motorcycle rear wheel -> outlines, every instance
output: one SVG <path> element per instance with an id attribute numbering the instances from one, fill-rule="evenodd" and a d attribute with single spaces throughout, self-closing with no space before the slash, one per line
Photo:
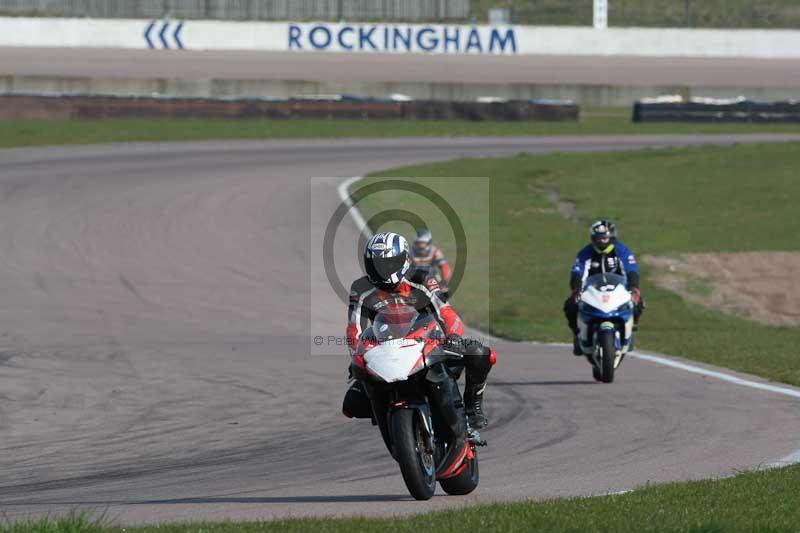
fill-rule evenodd
<path id="1" fill-rule="evenodd" d="M 399 409 L 392 414 L 393 438 L 395 457 L 399 464 L 404 481 L 411 495 L 418 500 L 428 500 L 434 495 L 436 483 L 433 450 L 427 450 L 425 435 L 425 431 L 415 410 L 411 409 Z"/>

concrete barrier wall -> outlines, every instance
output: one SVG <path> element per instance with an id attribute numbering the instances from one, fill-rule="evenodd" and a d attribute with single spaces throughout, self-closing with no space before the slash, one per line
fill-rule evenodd
<path id="1" fill-rule="evenodd" d="M 779 89 L 743 87 L 710 87 L 696 88 L 676 86 L 618 86 L 555 84 L 531 84 L 396 82 L 334 81 L 320 82 L 289 80 L 202 79 L 198 80 L 152 78 L 27 76 L 0 76 L 0 93 L 79 94 L 137 95 L 141 96 L 157 94 L 176 97 L 271 98 L 289 98 L 301 95 L 330 94 L 355 94 L 379 98 L 392 93 L 404 94 L 420 100 L 438 100 L 469 101 L 481 97 L 497 97 L 515 100 L 544 99 L 573 100 L 585 106 L 629 106 L 637 99 L 664 94 L 679 94 L 686 98 L 697 96 L 734 98 L 743 95 L 753 99 L 769 101 L 795 99 L 800 95 L 800 91 L 791 88 Z"/>
<path id="2" fill-rule="evenodd" d="M 760 102 L 744 100 L 735 102 L 713 101 L 645 102 L 635 102 L 633 110 L 633 122 L 720 122 L 757 123 L 800 123 L 800 102 Z"/>
<path id="3" fill-rule="evenodd" d="M 721 57 L 800 58 L 800 30 L 711 30 L 616 28 L 604 30 L 576 27 L 418 25 L 410 24 L 255 22 L 67 19 L 0 17 L 0 46 L 133 48 L 215 50 L 316 51 L 356 53 L 495 54 L 577 55 L 673 57 Z"/>
<path id="4" fill-rule="evenodd" d="M 137 117 L 157 117 L 264 118 L 288 119 L 292 118 L 449 120 L 560 121 L 576 121 L 579 115 L 579 106 L 573 103 L 551 103 L 524 101 L 486 102 L 422 101 L 401 102 L 369 100 L 312 100 L 294 99 L 286 100 L 175 98 L 99 96 L 94 95 L 52 96 L 16 94 L 12 95 L 0 95 L 0 119 L 51 119 Z"/>

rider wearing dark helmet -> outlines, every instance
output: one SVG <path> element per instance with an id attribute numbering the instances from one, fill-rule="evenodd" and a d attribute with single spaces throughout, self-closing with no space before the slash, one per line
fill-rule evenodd
<path id="1" fill-rule="evenodd" d="M 482 406 L 487 376 L 496 359 L 495 351 L 476 341 L 462 340 L 463 323 L 450 304 L 442 300 L 437 280 L 431 277 L 420 283 L 408 279 L 412 269 L 408 244 L 405 238 L 395 232 L 376 233 L 366 244 L 364 252 L 364 264 L 367 275 L 354 281 L 351 287 L 348 312 L 347 343 L 351 350 L 355 347 L 359 336 L 371 323 L 379 310 L 391 303 L 405 303 L 419 310 L 425 310 L 435 316 L 447 336 L 449 347 L 464 354 L 466 385 L 464 392 L 464 403 L 470 427 L 478 429 L 486 426 L 488 422 Z M 362 384 L 356 380 L 346 394 L 343 406 L 344 415 L 352 417 L 372 417 L 371 408 Z"/>
<path id="2" fill-rule="evenodd" d="M 578 303 L 583 284 L 589 276 L 603 272 L 616 273 L 626 276 L 628 289 L 631 293 L 631 297 L 634 304 L 634 323 L 637 324 L 644 308 L 644 301 L 641 295 L 639 285 L 639 269 L 634 255 L 630 249 L 617 239 L 617 230 L 615 225 L 611 220 L 603 219 L 595 222 L 589 227 L 590 243 L 579 251 L 572 265 L 570 277 L 570 284 L 571 294 L 564 303 L 564 312 L 570 329 L 573 333 L 573 354 L 578 355 L 583 355 L 578 338 L 578 327 L 577 323 Z"/>

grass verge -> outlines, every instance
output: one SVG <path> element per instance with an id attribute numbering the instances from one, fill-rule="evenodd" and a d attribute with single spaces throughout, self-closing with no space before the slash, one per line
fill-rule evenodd
<path id="1" fill-rule="evenodd" d="M 667 123 L 633 124 L 630 120 L 630 108 L 589 108 L 582 112 L 581 120 L 574 122 L 494 122 L 371 120 L 279 120 L 149 119 L 55 120 L 18 120 L 0 121 L 0 147 L 82 144 L 142 141 L 180 141 L 236 139 L 266 139 L 421 136 L 497 136 L 682 133 L 800 133 L 800 124 L 693 124 Z"/>
<path id="2" fill-rule="evenodd" d="M 463 290 L 454 296 L 454 303 L 467 322 L 506 338 L 568 342 L 570 337 L 560 308 L 567 293 L 569 267 L 577 250 L 587 242 L 587 225 L 596 218 L 610 217 L 617 222 L 621 238 L 638 254 L 667 255 L 688 252 L 799 250 L 800 218 L 796 215 L 800 194 L 800 146 L 796 144 L 761 145 L 634 151 L 625 153 L 525 155 L 499 159 L 472 159 L 398 169 L 379 175 L 409 177 L 428 185 L 453 201 L 473 194 L 472 188 L 459 186 L 456 176 L 486 176 L 490 178 L 489 254 L 471 254 L 467 266 L 489 274 L 482 283 L 489 282 L 489 305 Z M 638 347 L 706 362 L 800 386 L 800 328 L 765 326 L 694 305 L 649 283 L 647 267 L 643 267 L 643 290 L 649 304 L 636 341 Z M 454 256 L 453 242 L 448 242 L 448 224 L 434 206 L 419 196 L 403 200 L 429 223 L 447 255 Z M 380 193 L 361 202 L 366 218 L 397 202 L 402 193 Z M 573 220 L 565 219 L 551 199 L 554 191 L 575 209 Z M 484 213 L 461 211 L 462 221 L 466 228 L 483 225 Z M 356 187 L 381 178 L 372 177 Z"/>
<path id="3" fill-rule="evenodd" d="M 387 531 L 415 533 L 421 531 L 453 532 L 474 531 L 618 532 L 666 532 L 797 531 L 800 523 L 800 506 L 797 501 L 800 490 L 800 464 L 779 469 L 746 473 L 728 479 L 649 486 L 626 494 L 478 506 L 401 518 L 288 519 L 270 522 L 162 524 L 155 526 L 121 528 L 101 525 L 85 519 L 77 524 L 74 518 L 22 522 L 2 526 L 3 533 L 170 533 L 186 533 L 191 532 L 218 533 L 278 531 L 283 532 L 383 532 Z"/>

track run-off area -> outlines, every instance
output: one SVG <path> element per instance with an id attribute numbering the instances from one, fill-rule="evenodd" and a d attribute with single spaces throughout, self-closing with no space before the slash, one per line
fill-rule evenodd
<path id="1" fill-rule="evenodd" d="M 483 434 L 490 444 L 481 450 L 481 482 L 477 491 L 466 497 L 435 496 L 430 502 L 413 502 L 377 431 L 368 421 L 345 419 L 340 412 L 348 361 L 344 347 L 320 354 L 312 348 L 312 336 L 343 335 L 347 310 L 312 266 L 328 218 L 342 201 L 337 190 L 347 178 L 399 166 L 457 158 L 565 151 L 608 151 L 710 144 L 800 141 L 800 135 L 760 135 L 568 137 L 196 142 L 0 149 L 0 464 L 0 510 L 10 519 L 58 513 L 76 508 L 95 510 L 120 523 L 269 518 L 292 516 L 408 514 L 475 503 L 619 492 L 648 483 L 727 476 L 737 471 L 800 460 L 800 390 L 724 370 L 650 354 L 626 359 L 614 385 L 595 384 L 585 361 L 561 345 L 491 341 L 499 353 L 486 396 L 491 425 Z M 343 284 L 360 275 L 357 244 L 361 227 L 349 216 L 338 228 L 334 261 Z"/>

